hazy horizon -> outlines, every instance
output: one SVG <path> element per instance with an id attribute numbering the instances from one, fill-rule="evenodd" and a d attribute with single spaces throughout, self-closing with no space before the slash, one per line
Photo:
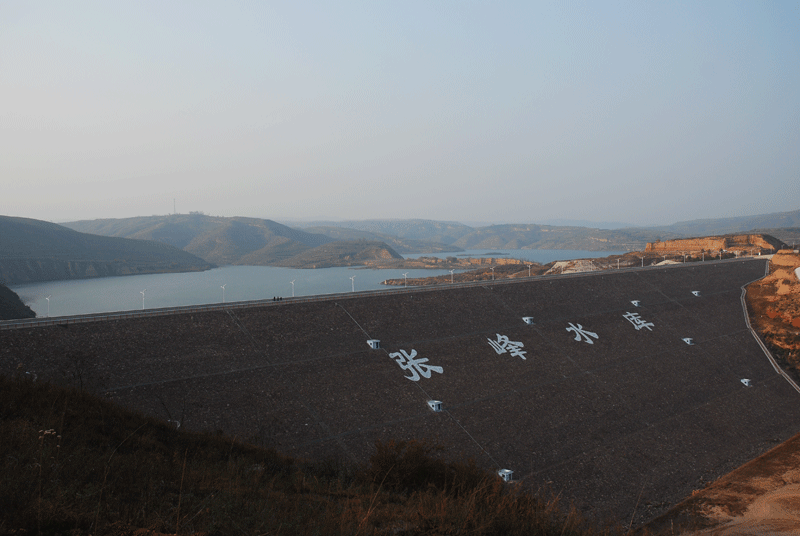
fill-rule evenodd
<path id="1" fill-rule="evenodd" d="M 465 222 L 530 223 L 557 220 L 656 226 L 691 220 L 791 211 L 800 208 L 800 9 L 796 2 L 610 3 L 531 4 L 526 2 L 286 3 L 236 2 L 202 5 L 190 2 L 29 2 L 10 0 L 0 7 L 0 214 L 58 222 L 200 211 L 210 215 L 255 217 L 281 221 L 391 219 L 422 219 Z"/>

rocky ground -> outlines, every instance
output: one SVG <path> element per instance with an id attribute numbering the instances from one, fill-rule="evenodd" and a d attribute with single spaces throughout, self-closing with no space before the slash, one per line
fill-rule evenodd
<path id="1" fill-rule="evenodd" d="M 772 257 L 769 276 L 751 285 L 748 289 L 747 301 L 754 327 L 762 336 L 777 359 L 788 369 L 792 370 L 796 377 L 800 377 L 800 283 L 796 271 L 800 265 L 800 254 L 796 254 L 789 250 L 783 250 Z"/>
<path id="2" fill-rule="evenodd" d="M 694 536 L 732 536 L 736 535 L 769 536 L 800 535 L 800 433 L 793 438 L 714 482 L 704 489 L 696 491 L 682 503 L 651 523 L 648 528 L 655 531 L 674 531 L 680 527 L 692 527 L 692 531 L 679 533 Z M 789 250 L 783 250 L 773 256 L 768 276 L 747 286 L 747 302 L 752 324 L 784 368 L 796 378 L 800 376 L 800 282 L 797 275 L 800 268 L 800 255 Z"/>

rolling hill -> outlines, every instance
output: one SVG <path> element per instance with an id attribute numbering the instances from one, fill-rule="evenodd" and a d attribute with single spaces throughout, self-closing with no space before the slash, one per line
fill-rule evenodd
<path id="1" fill-rule="evenodd" d="M 334 266 L 339 254 L 330 249 L 331 258 L 323 259 L 326 250 L 309 251 L 325 244 L 336 242 L 348 242 L 351 249 L 364 241 L 381 243 L 398 253 L 427 253 L 481 249 L 565 249 L 595 251 L 626 251 L 643 250 L 648 242 L 685 238 L 768 230 L 770 234 L 788 243 L 799 236 L 800 211 L 712 220 L 703 219 L 681 222 L 668 226 L 650 228 L 634 227 L 616 229 L 530 224 L 510 224 L 473 227 L 455 222 L 415 219 L 404 220 L 320 221 L 293 224 L 296 228 L 266 219 L 235 217 L 214 217 L 196 213 L 119 219 L 89 220 L 66 223 L 67 227 L 78 231 L 108 236 L 153 240 L 171 245 L 216 264 L 274 265 L 279 266 Z"/>
<path id="2" fill-rule="evenodd" d="M 239 217 L 229 218 L 208 216 L 201 214 L 178 214 L 174 215 L 115 219 L 88 220 L 66 223 L 67 227 L 83 232 L 119 237 L 153 240 L 172 245 L 212 263 L 221 265 L 240 264 L 268 265 L 283 261 L 302 252 L 332 241 L 329 237 L 291 228 L 271 220 Z"/>
<path id="3" fill-rule="evenodd" d="M 399 219 L 348 220 L 337 222 L 327 221 L 311 222 L 306 226 L 314 228 L 324 227 L 332 227 L 357 230 L 381 236 L 392 236 L 400 238 L 451 245 L 461 237 L 473 231 L 472 227 L 456 222 L 447 222 L 431 220 L 415 219 L 403 220 Z"/>
<path id="4" fill-rule="evenodd" d="M 136 240 L 83 233 L 60 225 L 33 219 L 0 216 L 0 281 L 11 283 L 149 273 L 205 270 L 214 267 L 211 263 L 178 248 L 156 241 Z"/>
<path id="5" fill-rule="evenodd" d="M 394 235 L 349 228 L 333 226 L 306 227 L 305 231 L 324 235 L 335 240 L 345 240 L 350 241 L 363 240 L 383 242 L 399 253 L 433 253 L 462 251 L 461 248 L 448 244 L 431 240 L 426 240 L 402 237 Z"/>

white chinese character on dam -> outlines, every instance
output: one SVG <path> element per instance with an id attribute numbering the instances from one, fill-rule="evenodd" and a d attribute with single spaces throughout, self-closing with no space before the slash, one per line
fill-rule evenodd
<path id="1" fill-rule="evenodd" d="M 432 366 L 424 364 L 428 362 L 428 358 L 416 359 L 417 352 L 412 349 L 410 354 L 403 350 L 388 355 L 395 360 L 402 369 L 410 372 L 412 376 L 404 376 L 411 381 L 419 381 L 420 377 L 430 378 L 432 372 L 443 373 L 443 368 L 438 366 Z"/>
<path id="2" fill-rule="evenodd" d="M 654 325 L 652 322 L 647 322 L 640 317 L 639 313 L 626 312 L 626 314 L 622 316 L 627 320 L 634 326 L 637 331 L 643 328 L 647 328 L 651 332 Z"/>
<path id="3" fill-rule="evenodd" d="M 497 354 L 509 353 L 515 357 L 519 357 L 525 360 L 526 351 L 523 351 L 524 344 L 521 342 L 510 341 L 508 337 L 504 335 L 497 334 L 497 340 L 487 339 L 489 344 L 495 350 Z"/>
<path id="4" fill-rule="evenodd" d="M 596 333 L 586 330 L 581 324 L 577 324 L 577 326 L 570 322 L 569 325 L 571 327 L 565 328 L 567 332 L 574 331 L 576 335 L 574 340 L 579 341 L 583 339 L 587 344 L 593 344 L 592 338 L 599 339 L 599 337 Z"/>

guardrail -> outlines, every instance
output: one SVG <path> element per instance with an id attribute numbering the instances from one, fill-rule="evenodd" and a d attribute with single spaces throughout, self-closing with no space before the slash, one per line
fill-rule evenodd
<path id="1" fill-rule="evenodd" d="M 426 292 L 491 285 L 519 284 L 544 279 L 562 279 L 600 275 L 610 272 L 616 273 L 646 270 L 669 269 L 697 265 L 697 262 L 658 265 L 578 272 L 564 274 L 538 275 L 524 277 L 451 283 L 440 285 L 415 286 L 386 289 L 286 298 L 277 301 L 269 299 L 198 305 L 148 309 L 137 311 L 126 311 L 42 318 L 23 319 L 0 321 L 0 331 L 13 329 L 34 328 L 49 326 L 153 317 L 181 314 L 207 312 L 281 305 L 330 301 L 397 294 Z M 736 262 L 745 262 L 753 260 L 767 260 L 772 256 L 759 256 L 706 261 L 700 264 L 712 264 Z"/>

